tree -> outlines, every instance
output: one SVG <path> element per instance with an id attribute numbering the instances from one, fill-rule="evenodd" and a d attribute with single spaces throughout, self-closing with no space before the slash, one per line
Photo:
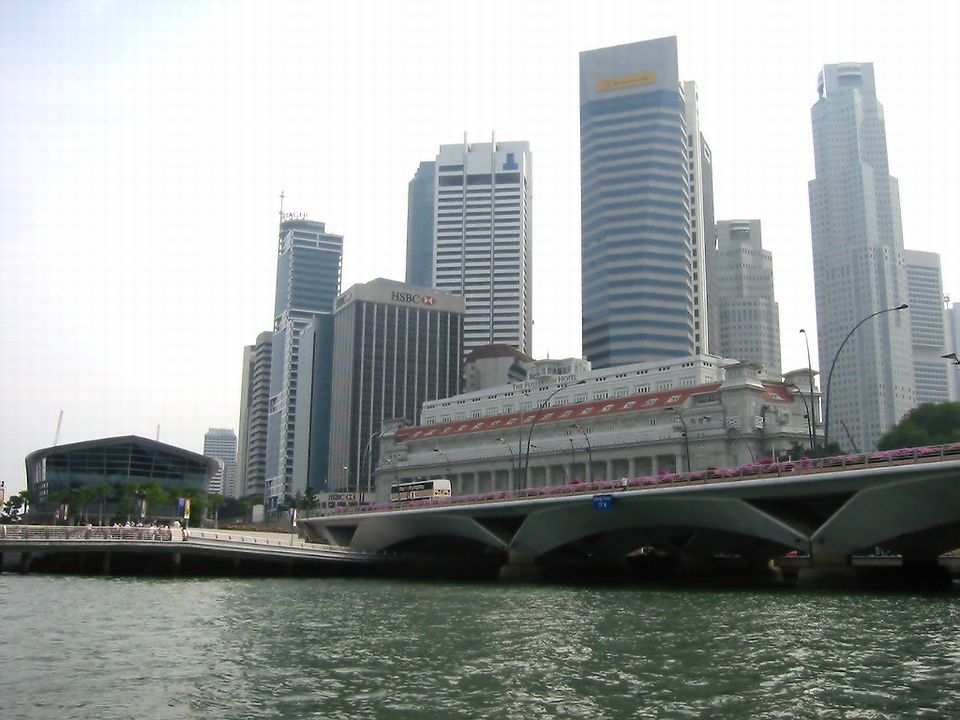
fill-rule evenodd
<path id="1" fill-rule="evenodd" d="M 22 511 L 26 504 L 21 495 L 13 495 L 6 501 L 0 511 L 0 524 L 17 524 L 22 522 Z"/>
<path id="2" fill-rule="evenodd" d="M 954 402 L 945 403 L 925 403 L 913 409 L 895 426 L 880 438 L 877 447 L 882 450 L 949 444 L 960 442 L 960 403 Z"/>
<path id="3" fill-rule="evenodd" d="M 221 494 L 213 493 L 208 496 L 207 501 L 209 507 L 213 509 L 214 513 L 214 525 L 215 529 L 218 528 L 218 524 L 219 508 L 226 503 L 226 498 Z"/>

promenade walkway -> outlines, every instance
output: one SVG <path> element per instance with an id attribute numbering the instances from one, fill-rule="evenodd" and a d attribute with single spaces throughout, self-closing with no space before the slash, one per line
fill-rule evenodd
<path id="1" fill-rule="evenodd" d="M 383 563 L 384 557 L 326 544 L 306 541 L 293 535 L 263 532 L 172 528 L 128 527 L 4 525 L 0 527 L 0 560 L 7 570 L 29 571 L 36 569 L 50 570 L 97 567 L 108 573 L 111 569 L 140 563 L 140 569 L 168 574 L 171 568 L 177 575 L 188 568 L 193 575 L 231 570 L 237 574 L 249 574 L 253 567 L 261 571 L 280 570 L 294 574 L 297 569 L 332 570 Z"/>

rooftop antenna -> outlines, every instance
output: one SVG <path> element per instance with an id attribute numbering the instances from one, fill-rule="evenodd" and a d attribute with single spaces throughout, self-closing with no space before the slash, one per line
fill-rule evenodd
<path id="1" fill-rule="evenodd" d="M 160 425 L 158 424 L 156 428 L 156 441 L 159 441 L 160 433 Z"/>
<path id="2" fill-rule="evenodd" d="M 63 410 L 61 409 L 59 413 L 58 423 L 57 424 L 54 441 L 53 442 L 53 446 L 57 446 L 61 429 L 63 416 Z"/>

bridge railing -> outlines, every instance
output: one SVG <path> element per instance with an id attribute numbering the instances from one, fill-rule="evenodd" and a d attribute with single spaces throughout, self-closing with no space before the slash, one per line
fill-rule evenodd
<path id="1" fill-rule="evenodd" d="M 861 469 L 871 467 L 925 463 L 960 458 L 960 442 L 944 445 L 901 449 L 862 454 L 841 455 L 823 458 L 808 458 L 779 462 L 771 460 L 747 464 L 734 468 L 716 468 L 686 473 L 662 473 L 656 476 L 626 478 L 616 481 L 603 480 L 556 486 L 537 487 L 511 491 L 505 490 L 440 499 L 429 499 L 402 503 L 370 505 L 338 509 L 336 514 L 347 514 L 377 512 L 462 504 L 490 503 L 529 498 L 547 498 L 687 485 L 760 479 Z"/>
<path id="2" fill-rule="evenodd" d="M 56 540 L 115 540 L 150 541 L 170 541 L 174 538 L 171 528 L 137 527 L 80 526 L 0 525 L 0 541 L 7 540 L 27 541 Z"/>

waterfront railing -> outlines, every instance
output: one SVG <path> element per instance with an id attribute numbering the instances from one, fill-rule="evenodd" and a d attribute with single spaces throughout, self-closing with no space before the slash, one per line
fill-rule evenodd
<path id="1" fill-rule="evenodd" d="M 365 505 L 360 507 L 338 508 L 335 514 L 345 514 L 396 511 L 418 508 L 470 504 L 502 502 L 523 499 L 549 498 L 658 488 L 700 484 L 777 478 L 879 467 L 936 462 L 960 458 L 960 442 L 943 445 L 900 449 L 863 454 L 850 454 L 819 458 L 804 457 L 798 460 L 779 461 L 769 460 L 746 464 L 735 468 L 709 468 L 705 470 L 683 473 L 662 472 L 658 475 L 610 480 L 598 480 L 554 486 L 546 486 L 515 490 L 501 490 L 484 493 L 398 503 Z"/>

